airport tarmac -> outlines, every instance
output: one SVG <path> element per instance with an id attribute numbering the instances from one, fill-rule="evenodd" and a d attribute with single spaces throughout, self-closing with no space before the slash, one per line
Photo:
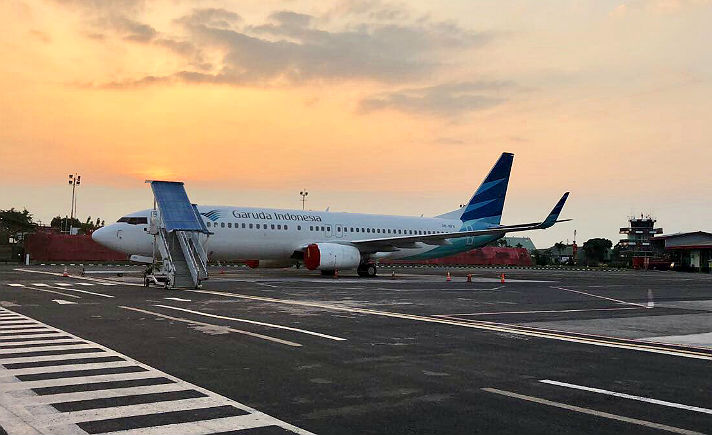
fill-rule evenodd
<path id="1" fill-rule="evenodd" d="M 7 433 L 224 434 L 332 434 L 679 433 L 712 433 L 712 275 L 669 272 L 508 270 L 503 284 L 496 269 L 452 269 L 452 282 L 446 282 L 444 268 L 398 268 L 392 280 L 391 269 L 381 268 L 379 279 L 359 278 L 349 272 L 331 279 L 303 270 L 215 268 L 201 290 L 168 290 L 143 286 L 137 275 L 90 274 L 79 276 L 80 266 L 69 266 L 70 277 L 62 277 L 62 266 L 5 266 L 0 266 L 0 423 Z M 472 283 L 465 282 L 466 273 L 473 273 Z M 107 270 L 103 265 L 86 269 Z"/>

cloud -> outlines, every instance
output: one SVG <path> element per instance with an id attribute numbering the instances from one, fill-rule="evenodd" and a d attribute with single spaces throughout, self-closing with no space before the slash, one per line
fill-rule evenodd
<path id="1" fill-rule="evenodd" d="M 406 112 L 450 116 L 473 111 L 489 109 L 501 104 L 508 99 L 501 95 L 519 89 L 514 83 L 506 81 L 476 81 L 474 82 L 463 82 L 449 83 L 426 87 L 405 89 L 380 94 L 363 99 L 359 105 L 359 112 L 364 113 L 386 109 L 392 109 Z"/>
<path id="2" fill-rule="evenodd" d="M 204 25 L 217 28 L 230 28 L 242 21 L 242 17 L 236 13 L 222 8 L 203 8 L 201 9 L 195 9 L 189 14 L 177 20 L 177 22 L 189 25 Z"/>

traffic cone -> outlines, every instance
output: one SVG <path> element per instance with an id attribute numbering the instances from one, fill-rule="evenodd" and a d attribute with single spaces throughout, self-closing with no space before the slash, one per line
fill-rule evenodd
<path id="1" fill-rule="evenodd" d="M 505 273 L 502 273 L 501 276 L 501 283 L 505 283 Z"/>
<path id="2" fill-rule="evenodd" d="M 336 269 L 335 268 L 333 277 L 336 279 L 338 278 L 338 269 Z"/>
<path id="3" fill-rule="evenodd" d="M 452 279 L 451 280 L 451 275 L 449 271 L 448 270 L 446 278 L 446 282 L 450 282 Z"/>
<path id="4" fill-rule="evenodd" d="M 220 273 L 221 274 L 225 274 L 225 272 L 224 268 L 221 268 Z"/>
<path id="5" fill-rule="evenodd" d="M 472 274 L 467 273 L 469 274 L 467 274 L 467 278 L 466 282 L 470 282 L 471 284 L 472 280 Z"/>
<path id="6" fill-rule="evenodd" d="M 64 270 L 62 276 L 65 277 L 69 277 L 68 270 L 67 271 L 67 266 L 64 266 Z"/>

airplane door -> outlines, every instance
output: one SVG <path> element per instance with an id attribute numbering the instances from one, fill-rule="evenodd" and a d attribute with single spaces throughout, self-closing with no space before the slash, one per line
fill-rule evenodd
<path id="1" fill-rule="evenodd" d="M 328 224 L 325 227 L 325 236 L 328 238 L 332 237 L 333 235 L 332 225 Z"/>
<path id="2" fill-rule="evenodd" d="M 342 225 L 338 224 L 336 226 L 335 224 L 336 233 L 336 237 L 339 238 L 343 237 L 343 229 Z"/>

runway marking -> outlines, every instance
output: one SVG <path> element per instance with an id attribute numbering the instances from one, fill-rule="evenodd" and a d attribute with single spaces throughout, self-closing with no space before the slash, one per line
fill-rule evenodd
<path id="1" fill-rule="evenodd" d="M 391 312 L 360 308 L 354 308 L 315 302 L 308 302 L 238 294 L 205 290 L 185 290 L 191 292 L 243 299 L 299 306 L 304 306 L 329 310 L 396 318 L 464 327 L 469 328 L 543 338 L 607 347 L 648 352 L 673 356 L 708 360 L 712 360 L 712 354 L 708 353 L 684 349 L 678 349 L 639 343 L 633 343 L 607 337 L 597 338 L 575 335 L 560 331 L 552 331 L 493 322 L 478 321 L 454 320 L 435 317 Z"/>
<path id="2" fill-rule="evenodd" d="M 54 284 L 58 286 L 67 287 L 69 287 L 73 284 L 65 283 L 61 283 L 55 282 Z"/>
<path id="3" fill-rule="evenodd" d="M 72 279 L 88 281 L 98 284 L 102 285 L 111 286 L 119 285 L 134 286 L 143 287 L 143 284 L 134 283 L 128 282 L 124 282 L 118 283 L 84 276 L 70 275 Z M 55 276 L 62 276 L 63 278 L 63 273 L 36 270 L 20 268 L 15 268 L 12 270 L 22 272 L 43 274 Z"/>
<path id="4" fill-rule="evenodd" d="M 250 336 L 277 343 L 295 347 L 301 347 L 302 345 L 298 343 L 265 335 L 218 325 L 181 318 L 169 316 L 164 314 L 159 313 L 126 306 L 119 306 L 121 308 L 172 320 L 216 329 Z"/>
<path id="5" fill-rule="evenodd" d="M 95 285 L 91 283 L 77 282 L 73 284 L 84 286 L 91 286 Z"/>
<path id="6" fill-rule="evenodd" d="M 708 414 L 712 414 L 712 409 L 705 408 L 687 405 L 651 398 L 622 393 L 601 389 L 551 380 L 545 379 L 538 381 L 542 383 L 591 392 L 602 394 L 634 400 L 659 405 Z"/>
<path id="7" fill-rule="evenodd" d="M 76 302 L 68 301 L 60 299 L 55 299 L 51 301 L 58 303 L 57 304 L 63 305 L 72 304 L 77 304 Z"/>
<path id="8" fill-rule="evenodd" d="M 607 300 L 616 302 L 622 304 L 628 305 L 632 305 L 644 308 L 648 308 L 648 306 L 644 304 L 629 302 L 613 298 L 597 295 L 577 290 L 570 289 L 562 287 L 558 287 L 552 286 L 551 288 L 557 289 L 570 292 L 581 294 L 593 297 Z"/>
<path id="9" fill-rule="evenodd" d="M 6 285 L 8 285 L 14 287 L 20 287 L 24 286 L 22 284 L 14 283 L 10 283 Z"/>
<path id="10" fill-rule="evenodd" d="M 552 401 L 545 399 L 492 388 L 482 388 L 483 391 L 523 400 L 540 404 L 559 408 L 590 415 L 624 422 L 675 433 L 687 435 L 704 435 L 700 432 L 694 431 L 638 419 L 618 415 L 605 412 Z"/>
<path id="11" fill-rule="evenodd" d="M 182 302 L 191 302 L 191 300 L 189 299 L 180 298 L 176 297 L 166 297 L 162 299 L 168 300 L 172 300 Z"/>
<path id="12" fill-rule="evenodd" d="M 20 284 L 14 287 L 19 287 L 32 290 L 50 293 L 57 294 L 67 297 L 79 299 L 81 298 L 80 296 L 63 293 L 55 290 L 51 290 L 42 288 L 38 288 L 30 286 Z"/>
<path id="13" fill-rule="evenodd" d="M 37 352 L 43 346 L 8 349 L 0 349 L 0 419 L 4 428 L 11 433 L 53 434 L 57 433 L 70 434 L 103 433 L 144 435 L 172 433 L 189 434 L 202 434 L 238 431 L 251 428 L 281 428 L 285 431 L 306 435 L 315 435 L 250 407 L 155 369 L 100 345 L 58 330 L 71 340 L 76 340 L 91 348 L 79 353 L 32 356 L 13 356 Z M 0 307 L 0 316 L 20 317 L 50 330 L 55 328 Z M 31 346 L 34 341 L 11 342 Z M 55 350 L 66 346 L 54 346 Z"/>
<path id="14" fill-rule="evenodd" d="M 230 317 L 208 313 L 182 308 L 156 304 L 153 306 L 169 309 L 181 311 L 203 316 L 220 319 L 246 323 L 270 327 L 273 328 L 288 330 L 301 333 L 337 341 L 346 341 L 346 339 L 334 336 L 297 328 L 250 320 Z"/>
<path id="15" fill-rule="evenodd" d="M 583 309 L 548 310 L 517 311 L 486 312 L 470 313 L 465 313 L 442 315 L 435 315 L 435 317 L 445 317 L 466 316 L 489 315 L 514 314 L 525 314 L 548 313 L 559 313 L 578 312 L 601 311 L 633 310 L 641 309 L 641 307 L 617 307 L 615 308 L 605 308 Z"/>
<path id="16" fill-rule="evenodd" d="M 88 294 L 103 297 L 110 298 L 114 298 L 115 296 L 83 290 L 65 287 L 52 286 L 45 284 L 41 286 L 58 289 L 66 291 L 72 291 L 80 293 Z M 34 285 L 38 286 L 41 284 L 36 284 Z"/>

